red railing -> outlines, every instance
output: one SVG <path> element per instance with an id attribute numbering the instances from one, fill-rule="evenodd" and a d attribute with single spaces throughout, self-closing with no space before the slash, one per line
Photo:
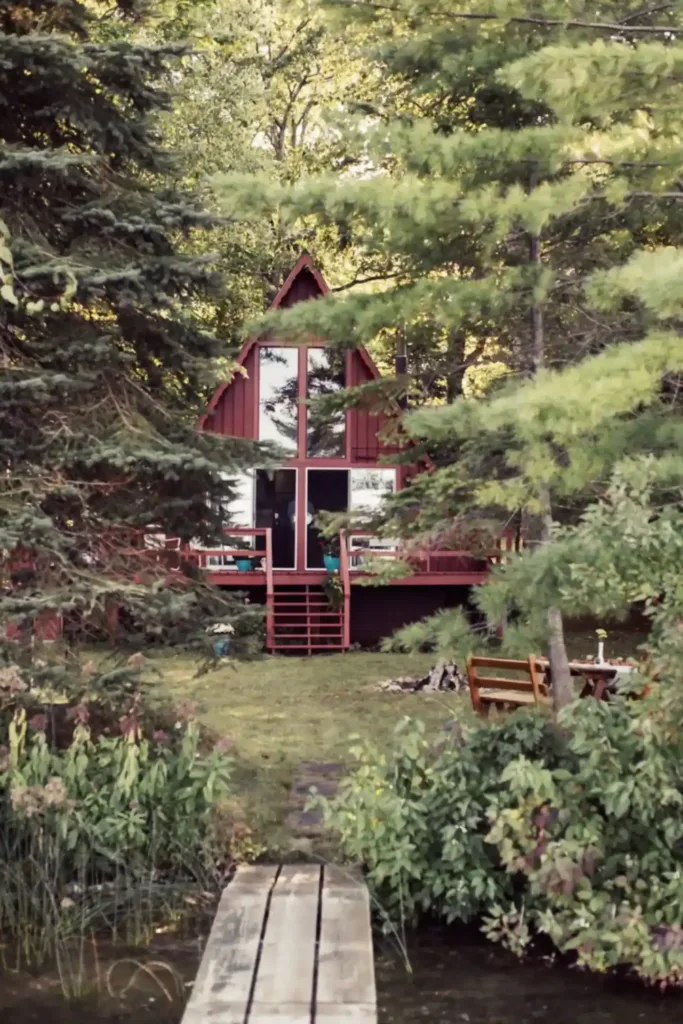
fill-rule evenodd
<path id="1" fill-rule="evenodd" d="M 178 569 L 181 559 L 192 563 L 207 572 L 224 572 L 233 575 L 239 570 L 223 565 L 213 566 L 208 563 L 211 558 L 221 559 L 230 558 L 260 558 L 266 563 L 262 569 L 254 572 L 260 578 L 265 573 L 266 593 L 266 644 L 268 650 L 272 649 L 274 641 L 274 597 L 272 532 L 271 528 L 224 527 L 224 532 L 227 537 L 264 537 L 264 548 L 225 546 L 214 548 L 202 548 L 192 545 L 183 545 L 179 538 L 167 537 L 161 534 L 147 534 L 144 541 L 152 554 L 158 553 L 158 560 L 168 561 L 168 552 L 178 552 Z M 149 543 L 157 536 L 159 540 L 158 545 Z M 245 573 L 245 584 L 249 577 Z"/>
<path id="2" fill-rule="evenodd" d="M 266 646 L 268 651 L 273 651 L 275 640 L 274 617 L 274 595 L 273 572 L 272 541 L 272 530 L 268 527 L 265 531 L 266 561 Z"/>
<path id="3" fill-rule="evenodd" d="M 265 567 L 259 571 L 268 574 L 269 568 L 272 572 L 272 533 L 271 528 L 223 527 L 226 537 L 265 537 L 264 548 L 259 549 L 255 547 L 243 548 L 228 544 L 213 548 L 206 548 L 193 545 L 188 545 L 184 550 L 188 559 L 192 561 L 200 568 L 210 571 L 225 571 L 236 572 L 237 569 L 230 566 L 212 566 L 208 563 L 208 559 L 215 558 L 251 559 L 260 558 L 265 562 Z"/>
<path id="4" fill-rule="evenodd" d="M 340 536 L 340 578 L 343 590 L 343 641 L 344 649 L 348 650 L 350 646 L 350 622 L 351 612 L 350 567 L 349 550 L 345 531 L 341 531 Z"/>
<path id="5" fill-rule="evenodd" d="M 490 564 L 500 563 L 504 558 L 506 550 L 510 550 L 507 535 L 503 536 L 494 551 L 478 555 L 469 550 L 440 549 L 416 550 L 405 549 L 398 541 L 393 546 L 369 531 L 355 530 L 348 533 L 342 542 L 342 550 L 346 548 L 350 572 L 363 572 L 368 570 L 368 561 L 385 559 L 405 562 L 411 569 L 413 573 L 431 575 L 446 575 L 459 572 L 472 572 L 481 567 L 483 572 Z M 379 541 L 377 547 L 353 545 L 356 538 Z"/>

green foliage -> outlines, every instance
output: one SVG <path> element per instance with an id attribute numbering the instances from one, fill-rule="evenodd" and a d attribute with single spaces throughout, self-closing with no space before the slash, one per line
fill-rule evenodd
<path id="1" fill-rule="evenodd" d="M 144 39 L 145 20 L 137 4 L 18 2 L 3 12 L 0 26 L 1 88 L 14 101 L 3 126 L 0 165 L 2 371 L 0 377 L 1 440 L 0 535 L 3 592 L 0 604 L 3 637 L 7 622 L 28 627 L 43 610 L 62 612 L 93 638 L 107 634 L 106 620 L 115 607 L 125 609 L 119 624 L 142 623 L 141 634 L 187 639 L 213 618 L 230 617 L 233 602 L 198 585 L 189 566 L 141 551 L 141 534 L 149 528 L 184 540 L 215 541 L 222 535 L 222 507 L 234 494 L 231 475 L 257 460 L 256 445 L 197 434 L 195 423 L 214 381 L 215 358 L 225 353 L 201 314 L 206 303 L 219 300 L 222 284 L 205 252 L 193 252 L 193 240 L 221 223 L 193 191 L 176 186 L 178 162 L 160 143 L 159 118 L 171 108 L 170 84 L 188 50 L 182 43 Z"/>
<path id="2" fill-rule="evenodd" d="M 485 646 L 485 636 L 474 631 L 462 608 L 443 609 L 442 611 L 424 620 L 409 624 L 396 631 L 392 636 L 386 639 L 383 646 L 385 650 L 415 651 L 422 649 L 433 650 L 439 655 L 444 655 L 458 659 L 462 664 L 470 653 L 480 653 Z"/>
<path id="3" fill-rule="evenodd" d="M 212 806 L 228 793 L 229 763 L 219 749 L 203 755 L 199 752 L 199 725 L 193 720 L 169 735 L 159 730 L 151 741 L 143 737 L 133 712 L 122 718 L 122 735 L 91 737 L 87 724 L 76 724 L 70 746 L 65 750 L 51 750 L 41 726 L 44 722 L 39 714 L 27 723 L 25 711 L 18 711 L 10 724 L 3 787 L 19 828 L 37 825 L 64 849 L 62 885 L 82 873 L 87 866 L 111 875 L 119 865 L 135 873 L 171 870 L 185 864 L 191 852 L 201 860 L 212 855 L 206 845 Z M 13 830 L 9 820 L 5 831 Z"/>
<path id="4" fill-rule="evenodd" d="M 561 730 L 539 714 L 518 713 L 495 724 L 462 730 L 438 750 L 430 748 L 419 725 L 407 722 L 398 732 L 389 758 L 368 747 L 358 751 L 359 767 L 344 784 L 338 800 L 327 808 L 328 821 L 338 831 L 346 855 L 367 865 L 368 880 L 387 916 L 386 928 L 428 912 L 444 918 L 480 922 L 485 933 L 521 955 L 537 934 L 549 937 L 558 950 L 575 955 L 581 965 L 603 972 L 626 967 L 648 983 L 683 984 L 683 947 L 679 939 L 683 900 L 680 882 L 683 788 L 680 697 L 655 686 L 649 696 L 639 701 L 618 698 L 608 705 L 591 700 L 578 701 L 564 713 Z"/>
<path id="5" fill-rule="evenodd" d="M 327 572 L 323 580 L 322 588 L 331 610 L 339 610 L 343 607 L 344 599 L 344 593 L 341 578 L 338 572 Z"/>
<path id="6" fill-rule="evenodd" d="M 195 719 L 183 717 L 167 730 L 145 728 L 139 703 L 128 704 L 116 725 L 93 732 L 86 705 L 70 705 L 70 739 L 60 744 L 52 733 L 49 715 L 38 711 L 29 717 L 21 706 L 8 718 L 4 715 L 0 765 L 0 865 L 4 881 L 0 898 L 0 935 L 5 943 L 19 950 L 19 959 L 35 963 L 58 956 L 71 937 L 104 930 L 138 939 L 165 910 L 179 912 L 187 886 L 213 887 L 230 844 L 217 831 L 217 809 L 229 792 L 231 763 L 219 745 L 208 749 Z"/>

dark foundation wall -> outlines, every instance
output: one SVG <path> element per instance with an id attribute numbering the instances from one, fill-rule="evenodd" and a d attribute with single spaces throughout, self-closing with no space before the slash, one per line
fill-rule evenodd
<path id="1" fill-rule="evenodd" d="M 446 608 L 467 606 L 471 588 L 464 586 L 396 586 L 376 588 L 353 586 L 351 593 L 351 642 L 366 647 L 374 646 L 398 629 Z"/>

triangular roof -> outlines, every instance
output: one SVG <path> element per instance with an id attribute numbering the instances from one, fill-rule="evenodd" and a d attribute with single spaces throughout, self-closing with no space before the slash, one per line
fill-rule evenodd
<path id="1" fill-rule="evenodd" d="M 305 273 L 310 274 L 318 287 L 321 295 L 329 294 L 330 289 L 320 272 L 314 264 L 309 252 L 303 252 L 286 278 L 269 307 L 269 311 L 275 310 L 281 307 L 292 290 L 297 280 Z"/>
<path id="2" fill-rule="evenodd" d="M 298 282 L 305 276 L 310 276 L 317 287 L 319 296 L 329 295 L 330 289 L 320 272 L 315 265 L 309 253 L 303 252 L 281 286 L 269 307 L 268 312 L 288 306 L 287 300 Z M 208 418 L 214 411 L 226 390 L 232 385 L 232 379 L 219 385 L 211 399 L 204 414 L 199 419 L 198 428 L 202 430 Z M 374 380 L 380 378 L 380 373 L 367 351 L 363 348 L 358 348 L 358 353 Z M 253 347 L 259 339 L 251 336 L 244 344 L 236 360 L 237 365 L 243 365 Z M 307 301 L 313 296 L 309 295 L 305 298 L 295 299 L 291 302 L 292 306 L 298 301 Z"/>

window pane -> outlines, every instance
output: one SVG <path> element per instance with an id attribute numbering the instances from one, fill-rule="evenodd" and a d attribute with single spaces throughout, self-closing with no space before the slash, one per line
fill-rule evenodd
<path id="1" fill-rule="evenodd" d="M 224 527 L 254 527 L 254 471 L 250 470 L 233 473 L 226 472 L 222 474 L 223 479 L 228 482 L 234 494 L 232 500 L 224 500 L 220 505 Z M 254 536 L 233 535 L 227 530 L 223 535 L 222 539 L 207 545 L 196 540 L 191 542 L 191 547 L 196 550 L 217 550 L 223 548 L 254 548 Z M 212 568 L 235 569 L 233 557 L 225 555 L 212 555 L 207 558 L 207 567 Z"/>
<path id="2" fill-rule="evenodd" d="M 295 469 L 257 470 L 256 503 L 256 526 L 272 529 L 272 552 L 274 568 L 295 568 L 296 538 L 296 492 L 297 474 Z M 259 537 L 256 542 L 259 549 L 265 548 L 265 538 Z"/>
<path id="3" fill-rule="evenodd" d="M 260 381 L 259 439 L 277 444 L 282 451 L 289 455 L 295 455 L 297 451 L 298 393 L 298 350 L 294 348 L 264 346 L 260 348 Z"/>
<path id="4" fill-rule="evenodd" d="M 395 490 L 396 478 L 396 471 L 392 469 L 353 469 L 350 475 L 350 506 L 352 511 L 374 514 L 379 510 L 386 496 Z"/>
<path id="5" fill-rule="evenodd" d="M 345 425 L 346 418 L 344 411 L 333 413 L 324 413 L 317 410 L 315 400 L 308 410 L 307 450 L 310 457 L 344 457 L 346 436 Z M 337 393 L 346 386 L 345 372 L 346 354 L 344 350 L 316 348 L 308 350 L 308 398 L 312 400 Z"/>
<path id="6" fill-rule="evenodd" d="M 240 527 L 254 527 L 254 493 L 255 487 L 254 470 L 234 474 L 224 473 L 223 478 L 229 481 L 231 488 L 235 494 L 234 498 L 223 506 L 225 517 L 224 521 L 226 526 L 230 525 Z"/>

